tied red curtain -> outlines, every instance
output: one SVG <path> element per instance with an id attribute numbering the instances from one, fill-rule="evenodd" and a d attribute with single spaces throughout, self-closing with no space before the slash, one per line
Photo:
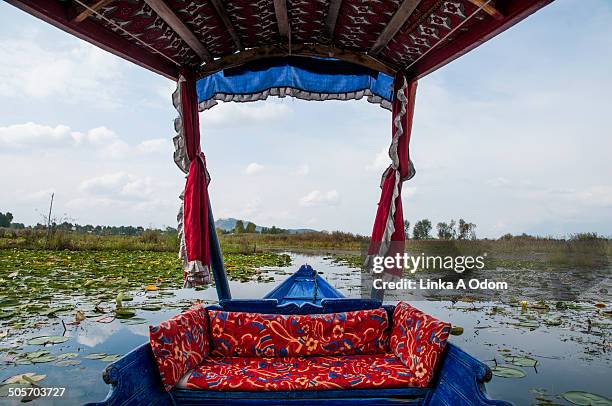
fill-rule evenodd
<path id="1" fill-rule="evenodd" d="M 393 256 L 404 253 L 404 244 L 406 237 L 403 222 L 403 212 L 401 196 L 402 182 L 411 178 L 416 174 L 409 156 L 409 147 L 417 84 L 416 80 L 409 81 L 403 76 L 397 76 L 394 83 L 394 97 L 392 105 L 392 142 L 388 152 L 392 162 L 384 172 L 381 181 L 381 196 L 379 201 L 368 253 L 369 258 L 376 256 Z M 387 269 L 386 272 L 392 276 L 401 276 L 402 269 Z"/>
<path id="2" fill-rule="evenodd" d="M 193 287 L 210 283 L 210 253 L 208 219 L 208 184 L 210 180 L 207 172 L 205 157 L 201 150 L 197 96 L 196 89 L 196 80 L 192 73 L 183 71 L 179 79 L 177 91 L 174 96 L 174 102 L 179 114 L 179 118 L 175 124 L 178 133 L 174 140 L 176 149 L 175 156 L 175 161 L 180 168 L 188 173 L 183 196 L 183 203 L 179 218 L 180 255 L 184 265 L 184 287 Z"/>

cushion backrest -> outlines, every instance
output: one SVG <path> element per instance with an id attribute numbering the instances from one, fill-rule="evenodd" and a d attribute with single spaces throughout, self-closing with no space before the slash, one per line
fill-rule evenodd
<path id="1" fill-rule="evenodd" d="M 328 314 L 294 315 L 265 314 L 209 310 L 212 346 L 212 356 L 237 357 L 279 357 L 321 355 L 347 355 L 385 352 L 388 342 L 388 317 L 386 311 L 381 308 L 377 309 Z"/>
<path id="2" fill-rule="evenodd" d="M 209 353 L 210 345 L 208 333 L 208 319 L 206 311 L 203 305 L 198 305 L 156 326 L 150 326 L 150 343 L 160 374 L 161 379 L 166 390 L 170 390 L 187 372 L 200 364 Z"/>
<path id="3" fill-rule="evenodd" d="M 393 313 L 393 325 L 390 337 L 390 348 L 394 353 L 410 370 L 416 378 L 419 386 L 427 386 L 433 377 L 450 332 L 451 324 L 440 321 L 403 302 L 399 302 Z"/>

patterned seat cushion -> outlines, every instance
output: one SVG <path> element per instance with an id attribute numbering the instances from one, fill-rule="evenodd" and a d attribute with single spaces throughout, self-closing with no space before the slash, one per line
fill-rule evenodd
<path id="1" fill-rule="evenodd" d="M 417 380 L 417 385 L 423 387 L 427 386 L 433 377 L 440 359 L 441 354 L 446 344 L 450 332 L 451 324 L 440 321 L 403 302 L 399 302 L 394 311 L 393 318 L 393 326 L 390 338 L 390 347 L 393 352 L 412 372 Z"/>
<path id="2" fill-rule="evenodd" d="M 198 305 L 156 326 L 150 326 L 150 343 L 160 374 L 161 379 L 166 390 L 170 390 L 187 372 L 201 363 L 209 354 L 208 320 L 206 310 L 202 305 Z"/>
<path id="3" fill-rule="evenodd" d="M 418 381 L 405 365 L 392 354 L 371 354 L 368 355 L 296 357 L 274 358 L 207 358 L 187 379 L 185 387 L 189 389 L 228 391 L 281 391 L 304 390 L 360 389 L 371 388 L 401 388 L 418 386 Z"/>
<path id="4" fill-rule="evenodd" d="M 387 351 L 389 322 L 386 311 L 381 308 L 377 309 L 341 313 L 302 315 L 279 315 L 209 310 L 212 345 L 212 355 L 218 357 L 290 357 L 312 355 L 345 355 L 383 353 Z"/>

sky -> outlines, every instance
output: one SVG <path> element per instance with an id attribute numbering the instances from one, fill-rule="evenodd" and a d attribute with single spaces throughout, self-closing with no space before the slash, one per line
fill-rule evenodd
<path id="1" fill-rule="evenodd" d="M 434 223 L 462 218 L 477 224 L 477 236 L 495 238 L 505 233 L 561 236 L 589 231 L 612 236 L 612 24 L 612 1 L 600 0 L 558 0 L 526 20 L 419 82 L 410 153 L 417 170 L 416 178 L 403 184 L 404 215 L 412 224 L 426 217 Z M 180 194 L 186 179 L 172 161 L 173 118 L 177 115 L 170 102 L 175 83 L 94 47 L 0 1 L 0 212 L 10 211 L 17 222 L 36 224 L 47 210 L 51 192 L 55 194 L 55 217 L 83 224 L 160 226 L 175 226 Z M 200 115 L 202 142 L 211 176 L 210 193 L 215 217 L 233 217 L 251 220 L 259 225 L 370 233 L 380 192 L 380 176 L 389 163 L 390 112 L 365 101 L 317 102 L 272 98 L 264 102 L 220 105 Z"/>

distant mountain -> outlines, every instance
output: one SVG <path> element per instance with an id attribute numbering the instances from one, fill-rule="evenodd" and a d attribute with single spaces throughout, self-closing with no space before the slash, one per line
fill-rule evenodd
<path id="1" fill-rule="evenodd" d="M 239 219 L 233 218 L 222 218 L 215 221 L 215 227 L 220 229 L 224 231 L 233 231 L 235 227 L 236 223 Z M 304 228 L 297 229 L 287 229 L 287 232 L 291 234 L 299 234 L 312 232 L 316 232 L 317 230 L 310 229 Z M 256 225 L 256 231 L 261 232 L 263 226 Z M 246 228 L 248 220 L 242 220 Z"/>

